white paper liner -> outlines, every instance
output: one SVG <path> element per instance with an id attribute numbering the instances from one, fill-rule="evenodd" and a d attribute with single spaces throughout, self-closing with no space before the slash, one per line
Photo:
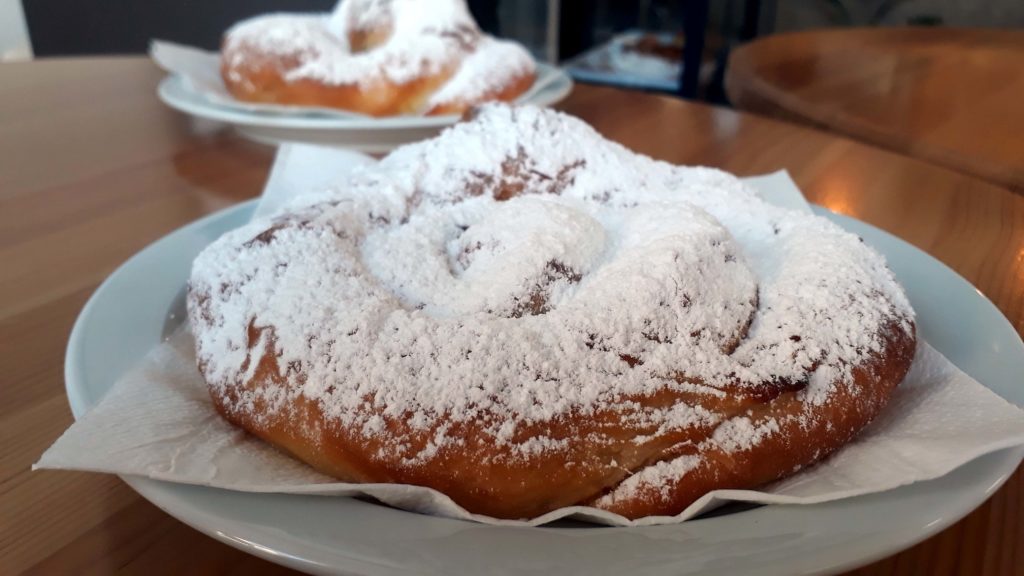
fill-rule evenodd
<path id="1" fill-rule="evenodd" d="M 709 493 L 675 517 L 647 517 L 633 521 L 602 510 L 580 506 L 560 509 L 530 520 L 502 520 L 469 513 L 446 496 L 431 489 L 404 485 L 339 483 L 225 422 L 215 411 L 205 385 L 196 368 L 192 337 L 184 328 L 154 350 L 137 367 L 117 381 L 99 405 L 75 423 L 44 453 L 34 468 L 69 469 L 143 476 L 153 479 L 245 491 L 350 496 L 363 495 L 400 508 L 435 515 L 503 525 L 540 525 L 565 517 L 615 526 L 636 526 L 679 523 L 729 500 L 766 504 L 810 504 L 887 490 L 914 482 L 937 478 L 980 456 L 1004 448 L 1024 444 L 1024 412 L 969 377 L 922 340 L 910 372 L 880 416 L 856 440 L 816 466 L 758 490 L 720 490 Z M 258 213 L 270 213 L 299 192 L 313 190 L 339 178 L 348 170 L 371 159 L 351 152 L 305 145 L 285 145 L 280 149 Z M 809 205 L 785 171 L 746 180 L 768 201 L 794 209 L 809 210 Z"/>
<path id="2" fill-rule="evenodd" d="M 235 99 L 226 88 L 220 74 L 220 58 L 218 53 L 166 41 L 154 40 L 150 46 L 150 57 L 163 69 L 184 78 L 186 86 L 212 104 L 221 107 L 249 113 L 300 116 L 325 116 L 366 120 L 374 117 L 352 112 L 324 107 L 245 102 Z M 528 103 L 545 88 L 558 79 L 560 75 L 555 68 L 538 65 L 536 78 L 533 85 L 516 99 L 515 103 Z M 430 117 L 430 122 L 457 121 L 458 115 Z"/>

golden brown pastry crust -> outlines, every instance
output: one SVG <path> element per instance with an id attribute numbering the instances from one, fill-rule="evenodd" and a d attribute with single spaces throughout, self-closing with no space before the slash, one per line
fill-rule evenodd
<path id="1" fill-rule="evenodd" d="M 441 104 L 432 105 L 427 112 L 427 116 L 450 115 L 460 115 L 468 111 L 474 106 L 484 102 L 511 102 L 529 90 L 535 80 L 535 74 L 531 73 L 513 77 L 510 82 L 502 86 L 492 88 L 480 94 L 475 95 L 471 98 L 462 98 Z"/>
<path id="2" fill-rule="evenodd" d="M 471 512 L 499 518 L 531 518 L 562 507 L 578 504 L 594 505 L 632 519 L 676 514 L 713 489 L 750 489 L 789 475 L 822 459 L 846 444 L 874 419 L 908 371 L 916 348 L 915 338 L 893 325 L 883 330 L 884 350 L 854 369 L 852 385 L 842 386 L 818 407 L 801 401 L 796 391 L 784 392 L 769 400 L 737 397 L 715 404 L 705 396 L 701 401 L 728 420 L 729 415 L 749 418 L 755 423 L 773 418 L 780 423 L 780 431 L 747 450 L 729 452 L 719 449 L 702 451 L 702 464 L 672 484 L 602 505 L 597 499 L 628 476 L 628 470 L 691 453 L 714 432 L 714 427 L 692 429 L 678 435 L 664 436 L 640 446 L 633 443 L 634 433 L 611 413 L 598 414 L 573 422 L 557 422 L 541 427 L 527 427 L 519 431 L 524 437 L 541 432 L 552 437 L 572 436 L 581 439 L 570 451 L 542 454 L 525 464 L 489 442 L 483 430 L 467 424 L 456 434 L 465 439 L 465 447 L 444 450 L 428 462 L 412 468 L 397 459 L 380 459 L 380 446 L 330 422 L 315 402 L 299 397 L 289 411 L 275 414 L 258 406 L 251 412 L 232 411 L 233 397 L 211 394 L 218 412 L 232 423 L 288 451 L 320 471 L 344 481 L 409 484 L 435 488 Z M 274 354 L 263 354 L 252 377 L 229 392 L 252 391 L 270 383 L 283 384 Z M 400 421 L 387 418 L 385 436 L 408 437 L 413 447 L 427 445 L 438 426 L 417 432 Z M 629 399 L 653 406 L 688 399 L 662 394 L 654 397 Z M 565 462 L 579 458 L 604 463 L 584 468 L 567 467 Z M 587 433 L 596 431 L 615 442 L 586 442 Z M 260 330 L 251 326 L 249 333 L 251 344 L 260 340 Z"/>
<path id="3" fill-rule="evenodd" d="M 709 491 L 721 489 L 751 489 L 792 474 L 826 457 L 853 439 L 886 405 L 893 391 L 906 374 L 915 355 L 916 339 L 893 324 L 885 328 L 880 335 L 885 343 L 883 350 L 853 369 L 853 385 L 841 386 L 822 405 L 814 405 L 800 400 L 797 392 L 787 392 L 765 403 L 752 406 L 740 413 L 756 425 L 773 418 L 778 424 L 778 431 L 751 448 L 730 452 L 717 447 L 701 451 L 700 464 L 677 480 L 655 489 L 641 490 L 627 498 L 621 498 L 609 503 L 591 503 L 631 519 L 657 515 L 676 515 Z"/>
<path id="4" fill-rule="evenodd" d="M 493 46 L 495 41 L 480 43 L 481 33 L 469 22 L 453 22 L 451 31 L 431 32 L 433 41 L 450 44 L 450 50 L 430 61 L 422 62 L 419 71 L 403 73 L 402 80 L 391 79 L 384 68 L 404 64 L 390 64 L 388 60 L 407 63 L 416 59 L 416 43 L 412 42 L 367 69 L 366 55 L 377 50 L 387 51 L 395 27 L 388 19 L 374 25 L 346 22 L 345 38 L 336 37 L 325 19 L 316 19 L 306 15 L 273 15 L 244 22 L 227 33 L 221 47 L 221 76 L 228 91 L 240 101 L 288 105 L 335 108 L 379 117 L 423 113 L 430 115 L 461 114 L 474 105 L 491 101 L 511 101 L 528 90 L 536 77 L 532 68 L 522 70 L 498 59 L 493 62 L 494 81 L 483 91 L 475 90 L 439 103 L 429 102 L 430 98 L 455 76 L 463 62 L 483 46 Z M 291 77 L 312 62 L 325 68 L 366 68 L 364 77 L 343 81 L 327 81 L 318 75 Z M 283 29 L 289 30 L 281 36 L 302 36 L 293 44 L 267 42 L 265 37 Z"/>
<path id="5" fill-rule="evenodd" d="M 285 80 L 285 74 L 301 65 L 298 59 L 264 54 L 243 46 L 224 48 L 221 73 L 226 87 L 234 97 L 241 101 L 274 104 L 334 108 L 380 117 L 416 113 L 422 109 L 430 95 L 452 76 L 456 69 L 454 64 L 435 74 L 423 75 L 412 81 L 401 84 L 383 80 L 370 84 L 346 84 L 334 85 L 311 79 Z M 228 62 L 236 57 L 235 52 L 243 52 L 238 57 L 249 63 L 243 68 L 231 68 Z"/>
<path id="6" fill-rule="evenodd" d="M 262 267 L 295 267 L 305 251 L 273 261 L 260 261 L 261 251 L 306 235 L 342 254 L 348 244 L 367 250 L 355 231 L 339 223 L 356 202 L 331 201 L 253 225 L 217 245 L 222 252 L 195 270 L 189 293 L 189 314 L 197 339 L 199 363 L 218 411 L 229 421 L 282 448 L 321 471 L 345 481 L 410 484 L 435 488 L 469 511 L 499 518 L 531 518 L 568 505 L 595 505 L 630 518 L 677 514 L 705 493 L 718 488 L 751 488 L 787 475 L 830 454 L 850 440 L 878 414 L 910 367 L 916 344 L 912 314 L 889 277 L 855 276 L 857 284 L 878 280 L 853 294 L 877 303 L 867 324 L 857 319 L 866 312 L 819 311 L 803 324 L 805 332 L 782 331 L 767 340 L 752 337 L 766 321 L 785 323 L 765 310 L 756 296 L 748 302 L 731 301 L 703 310 L 700 317 L 721 327 L 726 307 L 743 311 L 732 328 L 722 330 L 720 352 L 739 369 L 753 365 L 750 344 L 767 347 L 773 368 L 796 366 L 804 377 L 708 381 L 677 375 L 627 393 L 615 382 L 611 397 L 547 416 L 523 418 L 499 441 L 495 426 L 511 413 L 479 408 L 471 419 L 430 407 L 419 414 L 393 412 L 387 402 L 375 401 L 391 392 L 387 380 L 360 387 L 361 372 L 333 373 L 323 381 L 307 382 L 310 372 L 301 361 L 280 359 L 306 347 L 305 335 L 286 341 L 278 333 L 292 327 L 267 323 L 261 307 L 247 308 L 253 294 L 232 300 Z M 479 184 L 456 202 L 490 196 L 498 207 L 525 201 L 543 189 L 549 195 L 566 194 L 570 179 L 546 176 L 529 185 L 521 176 L 530 172 L 530 145 L 508 142 L 510 159 L 495 166 L 494 177 L 480 180 L 477 162 L 467 174 Z M 594 139 L 552 112 L 545 112 L 494 107 L 468 123 L 492 130 L 510 117 L 515 124 L 503 128 L 548 136 L 552 118 L 559 121 L 575 147 Z M 439 186 L 455 174 L 435 143 L 428 142 L 395 155 L 398 168 L 383 160 L 381 165 L 420 174 L 429 167 L 437 170 Z M 709 252 L 681 270 L 695 274 L 705 265 L 735 271 L 739 265 L 726 236 L 703 237 L 693 232 L 691 250 Z M 213 364 L 222 360 L 198 343 L 225 332 L 224 318 L 247 318 L 247 329 L 228 350 L 238 362 L 219 372 Z M 447 203 L 415 187 L 405 199 L 403 220 L 394 222 L 371 210 L 368 229 L 394 235 L 420 203 L 437 202 L 424 208 L 430 216 Z M 602 350 L 600 340 L 581 343 L 578 358 L 614 357 L 609 380 L 643 368 L 644 360 L 618 349 Z M 494 321 L 502 325 L 555 315 L 541 289 Z M 858 361 L 839 360 L 819 369 L 827 334 L 811 334 L 821 322 L 835 322 L 837 339 L 852 329 L 861 331 L 836 345 Z M 700 462 L 684 473 L 622 489 L 652 468 L 697 454 Z M 882 266 L 854 237 L 840 236 L 851 250 L 846 268 Z M 748 442 L 723 442 L 719 433 L 738 423 L 753 431 L 763 425 L 772 431 Z M 809 216 L 787 216 L 764 225 L 769 239 L 785 234 L 784 227 L 814 226 Z M 543 274 L 569 282 L 587 282 L 563 265 L 548 263 Z M 609 148 L 622 169 L 669 170 L 642 159 L 633 167 L 617 148 Z M 243 257 L 257 266 L 219 277 L 222 267 Z M 672 420 L 664 416 L 676 408 L 698 407 L 701 417 Z M 384 347 L 391 331 L 368 336 L 368 355 Z M 404 348 L 376 361 L 383 366 L 399 366 Z M 432 322 L 416 305 L 391 310 Z M 815 346 L 805 361 L 796 361 L 800 339 Z M 645 333 L 652 355 L 670 344 Z M 821 243 L 821 234 L 844 234 L 827 227 L 801 239 Z M 355 397 L 340 400 L 332 395 L 335 383 Z M 559 204 L 536 200 L 531 209 L 554 210 Z M 756 200 L 737 191 L 737 210 Z M 743 279 L 731 273 L 710 277 L 709 282 Z M 521 390 L 497 387 L 487 393 L 517 395 Z M 658 203 L 656 212 L 639 212 L 645 219 L 672 207 Z M 597 165 L 602 157 L 592 150 L 584 162 Z M 539 377 L 510 385 L 542 386 Z M 702 306 L 684 297 L 683 312 Z M 338 418 L 339 402 L 355 412 Z M 303 310 L 292 310 L 297 321 L 310 321 Z M 310 336 L 342 340 L 344 332 Z M 544 449 L 522 451 L 539 438 Z M 467 352 L 462 366 L 480 362 Z M 276 284 L 268 284 L 268 298 L 276 298 Z M 728 288 L 715 283 L 710 296 Z M 478 256 L 448 252 L 455 259 Z M 469 346 L 487 349 L 471 337 Z M 226 317 L 215 306 L 232 308 Z M 776 295 L 773 307 L 787 304 Z M 380 423 L 368 433 L 365 423 Z M 686 289 L 704 290 L 697 282 Z"/>

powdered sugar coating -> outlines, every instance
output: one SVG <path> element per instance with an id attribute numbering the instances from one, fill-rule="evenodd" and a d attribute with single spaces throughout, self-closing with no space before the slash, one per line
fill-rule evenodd
<path id="1" fill-rule="evenodd" d="M 280 411 L 297 395 L 316 401 L 333 422 L 380 440 L 382 416 L 402 419 L 415 429 L 488 418 L 492 442 L 522 456 L 561 449 L 565 441 L 537 436 L 517 438 L 519 426 L 609 409 L 652 430 L 633 439 L 638 443 L 685 427 L 718 425 L 722 417 L 694 403 L 647 411 L 626 399 L 672 388 L 710 397 L 781 380 L 808 381 L 803 398 L 814 403 L 851 378 L 850 367 L 881 348 L 878 329 L 895 318 L 909 333 L 913 311 L 879 255 L 825 219 L 770 206 L 733 176 L 713 169 L 672 166 L 631 152 L 602 138 L 579 120 L 547 110 L 492 105 L 434 139 L 404 147 L 332 189 L 302 199 L 272 220 L 261 220 L 231 232 L 207 248 L 194 263 L 189 304 L 204 374 L 214 389 L 234 386 L 251 366 L 247 327 L 274 326 L 274 339 L 261 337 L 255 349 L 272 348 L 287 384 L 262 388 L 258 398 L 242 393 L 229 409 L 246 412 L 259 400 Z M 726 448 L 747 446 L 770 433 L 729 419 L 711 438 Z M 438 426 L 429 446 L 410 454 L 400 438 L 386 439 L 387 447 L 415 464 L 457 439 Z M 634 485 L 689 469 L 690 461 L 668 463 L 637 475 Z M 510 189 L 520 195 L 502 201 Z"/>
<path id="2" fill-rule="evenodd" d="M 453 30 L 459 27 L 465 27 L 475 30 L 477 26 L 470 13 L 464 0 L 340 0 L 331 15 L 330 30 L 338 35 L 345 35 L 350 29 L 367 30 L 391 28 L 395 36 L 402 38 L 424 33 L 436 33 Z"/>
<path id="3" fill-rule="evenodd" d="M 268 56 L 296 62 L 282 74 L 286 82 L 313 80 L 330 86 L 357 85 L 369 89 L 382 82 L 403 85 L 426 76 L 453 74 L 428 101 L 427 109 L 455 102 L 471 103 L 500 90 L 516 79 L 533 74 L 535 65 L 529 54 L 516 43 L 498 40 L 480 33 L 463 0 L 342 0 L 331 14 L 269 14 L 242 21 L 225 33 L 225 71 L 234 82 L 244 82 L 246 70 Z M 381 45 L 355 51 L 349 42 L 350 35 L 363 32 L 380 34 L 387 38 Z"/>
<path id="4" fill-rule="evenodd" d="M 455 75 L 430 98 L 428 108 L 461 102 L 471 102 L 478 101 L 507 87 L 516 80 L 534 74 L 536 66 L 532 57 L 520 44 L 484 36 L 480 38 L 474 52 L 464 59 Z"/>
<path id="5" fill-rule="evenodd" d="M 757 424 L 744 415 L 722 421 L 715 429 L 712 435 L 694 448 L 696 453 L 663 460 L 642 468 L 595 501 L 594 505 L 600 508 L 614 507 L 619 501 L 631 501 L 638 498 L 666 502 L 672 498 L 671 487 L 677 482 L 696 470 L 705 462 L 703 455 L 712 450 L 733 453 L 749 450 L 759 444 L 766 438 L 779 433 L 780 428 L 778 420 L 771 418 Z"/>
<path id="6" fill-rule="evenodd" d="M 644 468 L 639 472 L 630 476 L 619 484 L 616 489 L 600 497 L 594 504 L 598 507 L 610 507 L 615 505 L 618 500 L 630 499 L 641 493 L 651 493 L 654 498 L 666 499 L 670 497 L 670 493 L 668 489 L 671 480 L 685 477 L 689 473 L 698 468 L 702 461 L 700 455 L 686 455 L 674 459 L 658 462 Z"/>
<path id="7" fill-rule="evenodd" d="M 346 34 L 338 34 L 330 30 L 331 17 L 321 14 L 308 15 L 283 13 L 263 15 L 240 22 L 225 33 L 225 52 L 232 55 L 226 65 L 229 73 L 243 69 L 249 64 L 245 59 L 249 53 L 295 59 L 299 64 L 283 73 L 284 81 L 313 80 L 329 85 L 354 85 L 371 86 L 381 80 L 403 85 L 425 75 L 439 74 L 446 69 L 455 67 L 466 52 L 456 38 L 435 33 L 395 33 L 384 47 L 357 53 L 351 52 Z"/>

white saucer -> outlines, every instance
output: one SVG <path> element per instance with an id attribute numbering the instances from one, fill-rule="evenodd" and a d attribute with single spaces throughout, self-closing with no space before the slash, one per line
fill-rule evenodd
<path id="1" fill-rule="evenodd" d="M 694 520 L 679 525 L 636 528 L 611 528 L 565 522 L 538 528 L 500 527 L 419 515 L 352 498 L 242 493 L 125 477 L 125 481 L 147 499 L 184 522 L 217 539 L 271 561 L 309 572 L 378 575 L 406 574 L 642 574 L 794 574 L 831 573 L 863 565 L 919 542 L 962 518 L 999 488 L 1024 457 L 1024 447 L 997 452 L 976 460 L 942 478 L 872 495 L 815 505 L 762 507 Z M 76 418 L 96 404 L 115 380 L 160 341 L 165 331 L 183 320 L 183 287 L 196 253 L 224 232 L 248 221 L 255 206 L 254 200 L 209 216 L 160 239 L 125 263 L 101 285 L 80 314 L 71 335 L 65 362 L 66 391 Z M 884 253 L 917 310 L 919 334 L 966 372 L 1008 400 L 1023 405 L 1024 344 L 1004 316 L 972 286 L 940 262 L 908 244 L 865 223 L 814 208 Z"/>
<path id="2" fill-rule="evenodd" d="M 198 91 L 180 75 L 170 75 L 162 80 L 158 88 L 158 94 L 162 101 L 173 108 L 197 117 L 230 124 L 246 137 L 266 143 L 296 142 L 340 146 L 368 153 L 384 153 L 400 145 L 432 137 L 445 127 L 458 121 L 459 116 L 402 116 L 382 118 L 349 115 L 315 108 L 302 109 L 269 105 L 232 104 L 214 101 Z M 542 63 L 537 63 L 536 90 L 532 90 L 517 102 L 545 106 L 549 106 L 565 98 L 573 88 L 572 80 L 562 70 Z"/>

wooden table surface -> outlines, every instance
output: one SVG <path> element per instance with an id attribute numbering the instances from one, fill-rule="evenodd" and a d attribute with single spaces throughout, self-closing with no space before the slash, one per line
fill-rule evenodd
<path id="1" fill-rule="evenodd" d="M 769 36 L 737 48 L 731 56 L 726 81 L 729 97 L 738 108 L 811 123 L 874 144 L 947 166 L 1024 192 L 1024 31 L 934 28 L 820 30 Z"/>
<path id="2" fill-rule="evenodd" d="M 91 292 L 115 267 L 147 244 L 199 216 L 258 194 L 273 156 L 270 149 L 244 141 L 214 126 L 193 122 L 161 106 L 153 92 L 161 73 L 143 58 L 42 61 L 0 65 L 0 348 L 4 377 L 0 392 L 0 574 L 65 572 L 173 574 L 182 573 L 281 573 L 285 570 L 228 547 L 189 528 L 148 503 L 113 476 L 53 471 L 29 472 L 30 465 L 72 421 L 63 389 L 63 357 L 71 325 Z M 771 120 L 662 97 L 580 86 L 562 107 L 592 123 L 600 132 L 637 150 L 673 162 L 715 165 L 745 176 L 786 168 L 813 202 L 884 228 L 939 258 L 976 285 L 1005 313 L 1019 332 L 1024 328 L 1024 197 L 961 174 L 833 136 Z M 861 570 L 856 574 L 1011 575 L 1024 564 L 1024 483 L 1020 469 L 1000 491 L 968 517 L 924 543 Z"/>

